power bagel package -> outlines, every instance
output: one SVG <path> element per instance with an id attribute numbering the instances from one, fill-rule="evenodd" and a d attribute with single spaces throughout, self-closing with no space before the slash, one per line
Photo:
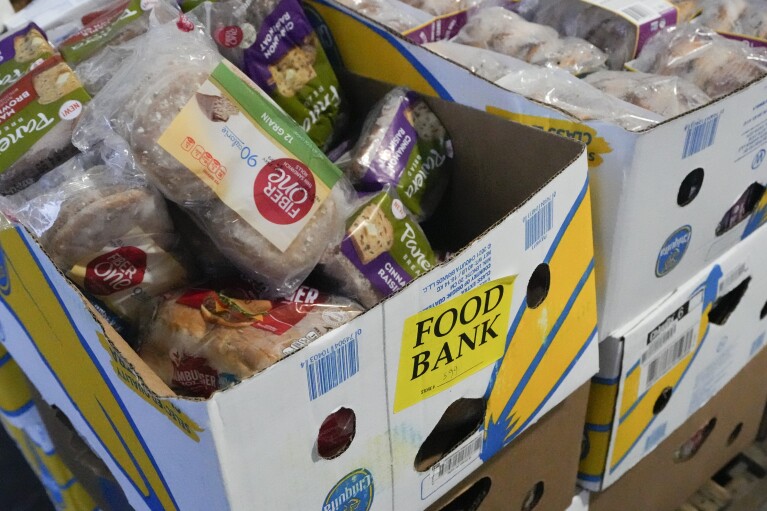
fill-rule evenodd
<path id="1" fill-rule="evenodd" d="M 5 213 L 21 222 L 36 236 L 57 267 L 91 297 L 97 299 L 111 311 L 133 326 L 138 325 L 142 310 L 151 299 L 163 293 L 187 285 L 194 275 L 194 271 L 188 263 L 161 195 L 148 184 L 142 172 L 136 166 L 126 144 L 116 136 L 112 136 L 85 153 L 80 154 L 48 173 L 37 182 L 19 193 L 4 198 L 3 207 Z"/>
<path id="2" fill-rule="evenodd" d="M 323 293 L 313 288 L 300 286 L 290 298 L 278 300 L 260 300 L 247 285 L 240 284 L 214 290 L 193 288 L 167 294 L 159 299 L 143 330 L 140 355 L 167 384 L 181 394 L 200 397 L 206 397 L 263 370 L 334 329 L 350 321 L 363 312 L 362 307 L 348 299 Z"/>
<path id="3" fill-rule="evenodd" d="M 218 248 L 240 271 L 263 284 L 268 296 L 290 296 L 316 265 L 324 251 L 341 239 L 349 186 L 340 172 L 297 125 L 275 105 L 269 97 L 230 63 L 223 60 L 201 28 L 184 18 L 178 24 L 160 25 L 146 34 L 134 53 L 88 107 L 72 140 L 85 151 L 111 129 L 126 138 L 139 163 L 162 194 L 191 214 Z"/>
<path id="4" fill-rule="evenodd" d="M 44 32 L 33 22 L 24 28 L 9 34 L 5 34 L 0 41 L 0 90 L 5 89 L 23 77 L 33 66 L 38 64 L 43 60 L 54 55 L 56 51 L 48 41 Z"/>
<path id="5" fill-rule="evenodd" d="M 315 32 L 298 0 L 270 0 L 265 2 L 252 0 L 226 0 L 218 2 L 204 2 L 189 13 L 202 22 L 224 56 L 232 62 L 260 87 L 303 128 L 321 149 L 328 150 L 337 142 L 346 125 L 348 115 L 347 106 L 336 75 Z"/>
<path id="6" fill-rule="evenodd" d="M 37 66 L 0 94 L 0 194 L 7 195 L 21 190 L 37 180 L 40 176 L 77 154 L 71 138 L 75 123 L 90 97 L 72 70 L 59 56 L 55 55 Z"/>

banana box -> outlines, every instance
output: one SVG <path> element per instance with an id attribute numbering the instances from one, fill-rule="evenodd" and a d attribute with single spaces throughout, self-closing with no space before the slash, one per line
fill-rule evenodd
<path id="1" fill-rule="evenodd" d="M 435 224 L 456 248 L 454 257 L 416 279 L 382 303 L 255 376 L 203 400 L 180 397 L 165 386 L 52 263 L 35 239 L 24 229 L 7 221 L 0 226 L 0 340 L 48 403 L 60 409 L 91 448 L 105 462 L 135 510 L 226 509 L 378 510 L 425 509 L 597 373 L 596 312 L 590 195 L 585 149 L 579 144 L 450 102 L 429 98 L 428 103 L 451 135 L 457 168 Z M 451 442 L 422 444 L 454 401 L 459 412 L 468 409 L 471 421 L 443 419 L 439 428 Z M 340 431 L 348 441 L 331 455 L 319 448 L 320 436 Z M 361 97 L 374 93 L 360 84 Z"/>
<path id="2" fill-rule="evenodd" d="M 584 440 L 586 447 L 579 474 L 579 484 L 594 491 L 608 487 L 636 465 L 726 385 L 764 347 L 767 328 L 767 266 L 763 263 L 767 248 L 767 230 L 746 239 L 633 324 L 608 336 L 600 345 L 600 371 L 593 381 Z"/>
<path id="3" fill-rule="evenodd" d="M 636 133 L 600 120 L 580 121 L 573 114 L 516 94 L 490 81 L 333 0 L 306 0 L 305 5 L 330 56 L 354 73 L 411 88 L 425 94 L 440 97 L 575 140 L 586 145 L 593 191 L 594 232 L 600 332 L 606 335 L 624 325 L 690 279 L 766 221 L 767 203 L 763 193 L 767 180 L 767 79 L 761 79 L 726 97 Z M 473 67 L 483 67 L 481 59 L 474 59 Z"/>

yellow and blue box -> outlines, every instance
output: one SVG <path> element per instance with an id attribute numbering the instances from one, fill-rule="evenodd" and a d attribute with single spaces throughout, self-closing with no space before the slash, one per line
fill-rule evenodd
<path id="1" fill-rule="evenodd" d="M 742 242 L 635 322 L 607 337 L 600 345 L 600 373 L 593 379 L 584 441 L 586 448 L 580 469 L 579 483 L 589 490 L 597 491 L 609 486 L 637 464 L 716 394 L 764 347 L 767 328 L 767 266 L 763 255 L 767 253 L 767 231 L 760 231 Z"/>

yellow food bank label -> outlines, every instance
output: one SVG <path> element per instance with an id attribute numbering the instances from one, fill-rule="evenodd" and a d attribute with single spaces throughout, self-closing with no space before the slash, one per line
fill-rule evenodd
<path id="1" fill-rule="evenodd" d="M 405 322 L 401 348 L 394 407 L 396 413 L 443 391 L 499 360 L 504 355 L 506 338 L 509 326 L 514 277 L 510 276 L 483 285 L 433 308 L 428 309 L 408 318 Z"/>

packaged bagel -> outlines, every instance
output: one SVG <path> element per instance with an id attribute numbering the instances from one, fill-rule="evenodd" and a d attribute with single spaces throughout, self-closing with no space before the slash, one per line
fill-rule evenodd
<path id="1" fill-rule="evenodd" d="M 420 225 L 404 206 L 392 188 L 388 185 L 378 193 L 363 195 L 359 200 L 357 209 L 348 219 L 344 238 L 339 245 L 330 250 L 323 256 L 319 271 L 336 286 L 340 293 L 356 300 L 368 309 L 405 286 L 410 281 L 426 272 L 437 264 L 437 259 Z"/>
<path id="2" fill-rule="evenodd" d="M 302 285 L 287 299 L 274 301 L 259 299 L 245 286 L 231 286 L 221 289 L 191 289 L 166 295 L 159 301 L 144 331 L 139 354 L 170 387 L 185 395 L 204 397 L 260 372 L 336 328 L 351 320 L 364 311 L 359 305 L 345 298 L 325 294 Z"/>
<path id="3" fill-rule="evenodd" d="M 45 60 L 0 94 L 0 194 L 7 195 L 17 192 L 30 185 L 46 172 L 71 158 L 77 152 L 70 140 L 75 122 L 90 98 L 71 69 L 60 57 L 56 55 Z"/>
<path id="4" fill-rule="evenodd" d="M 142 308 L 151 299 L 171 290 L 187 285 L 192 274 L 161 195 L 148 184 L 143 174 L 136 166 L 126 144 L 114 135 L 86 153 L 80 154 L 50 172 L 34 184 L 19 193 L 6 198 L 6 210 L 34 233 L 56 266 L 83 290 L 130 324 L 136 324 Z"/>
<path id="5" fill-rule="evenodd" d="M 339 160 L 339 165 L 359 191 L 378 191 L 388 184 L 393 186 L 407 209 L 421 222 L 429 217 L 436 208 L 447 186 L 453 151 L 452 142 L 445 128 L 420 95 L 404 88 L 395 88 L 380 101 L 368 116 L 362 129 L 360 139 L 350 153 L 348 161 Z"/>
<path id="6" fill-rule="evenodd" d="M 22 78 L 33 66 L 54 55 L 56 51 L 48 41 L 44 32 L 35 23 L 31 23 L 26 27 L 13 33 L 7 34 L 0 39 L 0 91 L 5 89 Z"/>
<path id="7" fill-rule="evenodd" d="M 316 34 L 298 0 L 226 0 L 214 3 L 206 2 L 189 12 L 203 23 L 224 56 L 232 62 L 260 87 L 268 93 L 276 103 L 302 127 L 320 148 L 327 151 L 336 143 L 347 120 L 346 104 L 336 75 Z"/>
<path id="8" fill-rule="evenodd" d="M 126 138 L 140 165 L 163 194 L 193 216 L 220 251 L 245 274 L 262 283 L 272 296 L 290 296 L 315 266 L 324 250 L 338 241 L 345 217 L 343 210 L 349 188 L 342 175 L 307 136 L 267 95 L 231 64 L 223 60 L 204 31 L 190 23 L 181 30 L 173 23 L 151 29 L 122 67 L 87 108 L 73 138 L 77 146 L 85 150 L 111 129 Z"/>
<path id="9" fill-rule="evenodd" d="M 563 69 L 575 75 L 587 74 L 604 68 L 608 57 L 600 49 L 585 40 L 574 37 L 561 38 L 556 30 L 548 26 L 529 22 L 517 14 L 502 7 L 488 7 L 471 13 L 467 22 L 452 41 L 458 43 L 487 49 L 541 66 Z"/>

